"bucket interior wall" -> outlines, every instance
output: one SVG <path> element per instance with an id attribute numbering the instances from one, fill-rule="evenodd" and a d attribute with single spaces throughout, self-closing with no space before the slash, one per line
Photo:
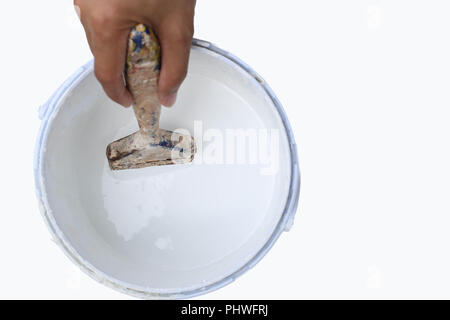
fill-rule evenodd
<path id="1" fill-rule="evenodd" d="M 289 144 L 281 119 L 272 101 L 254 78 L 228 59 L 202 48 L 192 48 L 188 76 L 180 90 L 176 106 L 162 109 L 161 127 L 170 130 L 186 128 L 194 135 L 200 120 L 204 141 L 194 164 L 169 166 L 111 172 L 105 156 L 105 149 L 108 143 L 136 131 L 138 127 L 131 108 L 121 108 L 106 97 L 92 73 L 85 77 L 63 97 L 49 121 L 48 136 L 44 142 L 43 175 L 48 212 L 67 241 L 82 259 L 109 277 L 135 288 L 156 292 L 179 292 L 196 289 L 216 282 L 235 272 L 256 255 L 266 243 L 277 225 L 283 212 L 289 191 L 291 169 Z M 279 136 L 278 169 L 270 174 L 260 173 L 275 163 L 211 164 L 197 160 L 203 160 L 201 152 L 211 152 L 211 145 L 220 144 L 220 135 L 226 145 L 227 129 L 277 129 Z"/>

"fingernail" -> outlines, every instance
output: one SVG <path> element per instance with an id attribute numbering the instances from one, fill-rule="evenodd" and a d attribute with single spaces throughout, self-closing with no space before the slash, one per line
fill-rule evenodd
<path id="1" fill-rule="evenodd" d="M 127 100 L 126 102 L 122 102 L 121 105 L 125 108 L 130 108 L 132 106 L 132 102 L 130 102 Z"/>
<path id="2" fill-rule="evenodd" d="M 126 97 L 123 104 L 122 104 L 125 108 L 129 108 L 131 107 L 133 103 L 133 99 L 130 97 L 132 96 L 126 95 Z"/>
<path id="3" fill-rule="evenodd" d="M 132 103 L 131 103 L 127 100 L 125 101 L 123 101 L 119 104 L 125 108 L 127 108 L 131 107 Z"/>
<path id="4" fill-rule="evenodd" d="M 177 92 L 175 90 L 175 92 L 168 95 L 164 100 L 165 100 L 163 104 L 165 105 L 163 106 L 172 106 L 176 101 L 177 96 Z"/>

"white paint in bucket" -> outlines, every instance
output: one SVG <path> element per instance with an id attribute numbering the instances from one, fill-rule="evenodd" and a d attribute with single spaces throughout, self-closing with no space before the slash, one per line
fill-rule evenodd
<path id="1" fill-rule="evenodd" d="M 149 168 L 115 172 L 109 170 L 104 150 L 108 143 L 138 129 L 132 111 L 117 107 L 106 97 L 92 74 L 92 63 L 86 66 L 69 79 L 41 111 L 41 115 L 44 119 L 37 145 L 35 168 L 38 195 L 44 216 L 55 239 L 72 260 L 94 278 L 123 292 L 141 297 L 184 298 L 205 293 L 227 284 L 255 264 L 270 248 L 281 232 L 291 224 L 297 206 L 299 183 L 296 148 L 287 120 L 276 98 L 261 78 L 236 58 L 206 42 L 195 40 L 192 50 L 188 76 L 180 91 L 177 104 L 172 108 L 163 110 L 160 127 L 172 130 L 183 127 L 194 133 L 196 121 L 201 121 L 203 132 L 225 132 L 231 129 L 277 130 L 278 134 L 279 163 L 276 171 L 271 174 L 261 174 L 267 163 L 223 164 L 199 162 L 193 164 Z"/>

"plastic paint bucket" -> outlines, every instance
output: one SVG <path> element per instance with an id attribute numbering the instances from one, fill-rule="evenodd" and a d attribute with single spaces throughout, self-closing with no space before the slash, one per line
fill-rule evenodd
<path id="1" fill-rule="evenodd" d="M 42 214 L 54 239 L 71 260 L 94 279 L 124 293 L 144 298 L 186 298 L 206 293 L 226 285 L 251 268 L 265 255 L 282 232 L 290 229 L 297 207 L 300 183 L 296 146 L 287 118 L 278 100 L 263 79 L 239 59 L 207 42 L 195 39 L 192 46 L 189 71 L 174 108 L 163 108 L 160 127 L 171 130 L 185 128 L 195 137 L 198 149 L 194 163 L 114 172 L 109 171 L 104 149 L 108 143 L 135 131 L 137 127 L 132 111 L 118 107 L 106 97 L 94 76 L 92 62 L 82 67 L 60 87 L 50 100 L 40 108 L 41 128 L 37 142 L 35 158 L 35 175 L 37 194 Z"/>

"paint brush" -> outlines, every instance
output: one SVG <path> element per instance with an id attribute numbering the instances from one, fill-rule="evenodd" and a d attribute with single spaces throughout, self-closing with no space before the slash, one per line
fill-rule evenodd
<path id="1" fill-rule="evenodd" d="M 105 150 L 111 170 L 121 170 L 192 162 L 196 150 L 192 136 L 161 129 L 159 123 L 161 108 L 157 93 L 157 88 L 161 64 L 160 59 L 160 48 L 158 40 L 152 29 L 145 25 L 139 24 L 132 29 L 129 37 L 125 73 L 125 80 L 134 100 L 133 109 L 139 125 L 139 131 L 109 144 Z"/>

